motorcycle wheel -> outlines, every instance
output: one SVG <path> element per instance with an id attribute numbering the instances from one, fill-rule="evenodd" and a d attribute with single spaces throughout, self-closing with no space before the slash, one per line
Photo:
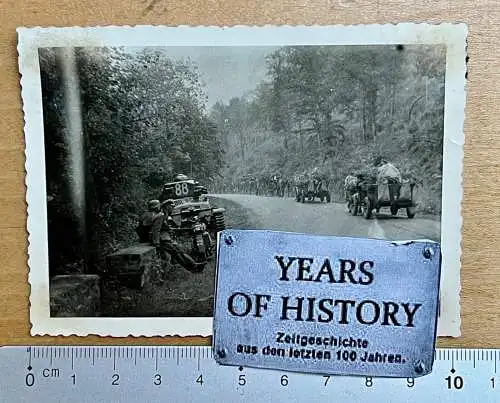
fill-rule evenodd
<path id="1" fill-rule="evenodd" d="M 225 230 L 225 219 L 223 214 L 221 213 L 214 213 L 215 225 L 215 229 L 217 232 Z"/>
<path id="2" fill-rule="evenodd" d="M 373 205 L 372 207 L 371 200 L 367 197 L 365 197 L 364 202 L 362 206 L 362 209 L 363 215 L 366 219 L 370 219 L 372 215 Z"/>

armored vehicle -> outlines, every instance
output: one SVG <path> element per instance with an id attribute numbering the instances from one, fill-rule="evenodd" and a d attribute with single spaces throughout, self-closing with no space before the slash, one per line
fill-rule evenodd
<path id="1" fill-rule="evenodd" d="M 208 192 L 206 187 L 191 179 L 188 179 L 180 181 L 165 183 L 160 199 L 163 204 L 170 203 L 169 214 L 171 221 L 176 228 L 190 230 L 195 216 L 199 218 L 200 222 L 204 223 L 209 231 L 217 232 L 225 229 L 225 220 L 224 215 L 225 209 L 213 207 L 207 197 Z"/>

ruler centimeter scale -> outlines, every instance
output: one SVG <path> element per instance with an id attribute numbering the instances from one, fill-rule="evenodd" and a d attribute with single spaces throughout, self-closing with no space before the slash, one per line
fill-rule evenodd
<path id="1" fill-rule="evenodd" d="M 386 378 L 316 375 L 250 368 L 221 366 L 214 361 L 211 347 L 199 346 L 123 346 L 47 346 L 17 347 L 0 347 L 0 402 L 36 401 L 41 402 L 65 401 L 78 402 L 305 402 L 442 402 L 500 402 L 500 364 L 500 349 L 436 349 L 433 373 L 420 378 Z"/>

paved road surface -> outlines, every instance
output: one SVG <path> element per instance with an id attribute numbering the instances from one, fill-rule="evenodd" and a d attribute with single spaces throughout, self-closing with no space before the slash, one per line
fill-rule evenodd
<path id="1" fill-rule="evenodd" d="M 298 203 L 292 198 L 283 198 L 233 194 L 213 194 L 212 196 L 232 201 L 247 209 L 251 222 L 251 229 L 264 229 L 312 233 L 324 235 L 332 235 L 375 238 L 392 240 L 429 239 L 440 242 L 440 221 L 416 215 L 414 219 L 407 219 L 405 210 L 401 210 L 397 217 L 392 217 L 387 209 L 382 209 L 379 214 L 374 214 L 374 218 L 368 220 L 361 216 L 354 217 L 348 214 L 345 204 L 333 203 Z"/>

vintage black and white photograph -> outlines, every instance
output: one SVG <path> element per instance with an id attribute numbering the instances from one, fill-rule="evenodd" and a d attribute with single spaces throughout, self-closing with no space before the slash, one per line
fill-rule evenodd
<path id="1" fill-rule="evenodd" d="M 463 117 L 465 102 L 465 29 L 454 25 L 413 25 L 406 25 L 404 31 L 396 26 L 297 28 L 291 36 L 278 28 L 234 28 L 234 32 L 189 28 L 179 31 L 167 28 L 109 28 L 81 29 L 45 30 L 41 36 L 28 29 L 20 33 L 20 69 L 26 128 L 28 226 L 30 241 L 31 322 L 33 334 L 170 335 L 210 335 L 215 279 L 217 232 L 226 229 L 260 229 L 392 240 L 427 239 L 442 243 L 443 261 L 439 335 L 460 335 L 459 293 Z"/>

